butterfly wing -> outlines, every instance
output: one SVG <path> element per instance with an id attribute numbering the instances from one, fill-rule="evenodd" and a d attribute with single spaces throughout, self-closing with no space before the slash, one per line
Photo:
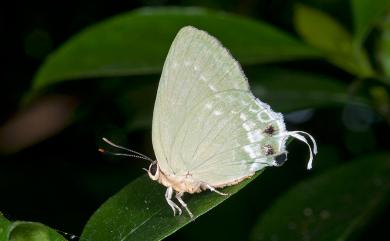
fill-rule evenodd
<path id="1" fill-rule="evenodd" d="M 286 137 L 281 137 L 285 131 L 285 127 L 282 115 L 272 111 L 268 105 L 255 98 L 249 91 L 237 90 L 227 90 L 215 94 L 206 98 L 194 108 L 179 131 L 173 145 L 172 159 L 178 163 L 175 175 L 185 175 L 189 173 L 194 180 L 203 182 L 216 187 L 228 185 L 252 175 L 257 171 L 267 166 L 277 165 L 274 160 L 275 156 L 285 152 L 285 143 Z"/>
<path id="2" fill-rule="evenodd" d="M 230 90 L 236 90 L 249 91 L 249 86 L 239 64 L 234 60 L 226 49 L 216 39 L 205 32 L 191 27 L 185 27 L 180 30 L 172 44 L 164 65 L 157 93 L 153 116 L 152 138 L 154 150 L 161 170 L 166 173 L 176 173 L 184 167 L 184 162 L 176 158 L 178 150 L 175 146 L 175 142 L 183 129 L 187 127 L 190 115 L 194 113 L 194 111 L 205 99 L 209 98 L 217 93 Z M 199 141 L 202 137 L 193 135 L 193 141 Z"/>

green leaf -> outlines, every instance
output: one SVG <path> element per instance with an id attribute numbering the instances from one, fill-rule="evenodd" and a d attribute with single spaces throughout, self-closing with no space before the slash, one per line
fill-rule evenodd
<path id="1" fill-rule="evenodd" d="M 9 228 L 10 228 L 11 222 L 4 217 L 0 211 L 0 241 L 6 241 L 8 236 L 8 232 Z"/>
<path id="2" fill-rule="evenodd" d="M 353 16 L 354 17 L 355 37 L 354 35 L 355 41 L 359 44 L 361 44 L 374 26 L 379 23 L 381 19 L 386 13 L 386 12 L 390 11 L 390 0 L 351 0 Z"/>
<path id="3" fill-rule="evenodd" d="M 54 230 L 40 223 L 19 221 L 12 222 L 8 220 L 0 213 L 0 241 L 67 241 L 63 236 L 59 234 Z"/>
<path id="4" fill-rule="evenodd" d="M 357 233 L 385 208 L 390 200 L 390 154 L 379 154 L 359 159 L 310 179 L 296 186 L 280 198 L 261 218 L 255 227 L 252 234 L 252 240 L 316 240 L 320 241 L 333 240 L 347 240 Z"/>
<path id="5" fill-rule="evenodd" d="M 124 241 L 131 240 L 140 240 L 144 241 L 155 240 L 161 240 L 192 221 L 184 209 L 182 216 L 173 216 L 172 211 L 164 199 L 165 187 L 153 181 L 145 174 L 128 185 L 102 205 L 89 220 L 82 233 L 80 240 L 108 241 L 115 240 L 120 240 Z M 223 196 L 207 191 L 197 194 L 185 196 L 184 199 L 193 213 L 195 218 L 209 211 L 245 186 L 262 172 L 258 172 L 255 176 L 231 187 L 224 188 L 223 191 L 230 194 L 227 196 Z"/>
<path id="6" fill-rule="evenodd" d="M 207 31 L 218 38 L 243 65 L 250 64 L 312 57 L 319 55 L 316 51 L 285 33 L 263 22 L 258 22 L 239 16 L 198 8 L 146 8 L 123 14 L 111 18 L 88 28 L 73 37 L 48 57 L 35 76 L 33 82 L 33 89 L 37 90 L 54 83 L 72 79 L 99 77 L 132 75 L 160 73 L 167 53 L 173 39 L 180 28 L 187 25 L 191 25 Z"/>
<path id="7" fill-rule="evenodd" d="M 317 48 L 322 52 L 324 57 L 331 63 L 343 69 L 348 72 L 362 77 L 373 75 L 373 71 L 368 60 L 366 53 L 359 47 L 354 46 L 351 35 L 335 20 L 330 16 L 318 10 L 300 4 L 296 6 L 294 17 L 294 23 L 297 31 L 307 43 Z"/>
<path id="8" fill-rule="evenodd" d="M 13 222 L 8 221 L 4 216 L 2 216 L 0 212 L 0 240 L 3 241 L 67 241 L 63 236 L 59 234 L 54 230 L 40 223 L 19 221 Z"/>
<path id="9" fill-rule="evenodd" d="M 388 77 L 390 77 L 390 15 L 389 15 L 382 25 L 382 31 L 381 36 L 379 40 L 378 46 L 379 48 L 378 55 L 384 74 Z M 389 83 L 388 79 L 386 83 Z"/>
<path id="10" fill-rule="evenodd" d="M 287 69 L 267 67 L 268 68 L 258 68 L 253 71 L 249 71 L 248 75 L 254 94 L 263 101 L 271 105 L 274 110 L 285 112 L 294 111 L 306 108 L 316 108 L 342 105 L 348 102 L 352 102 L 365 103 L 369 101 L 366 98 L 358 96 L 349 96 L 347 89 L 347 85 L 337 79 L 308 72 L 304 72 Z"/>

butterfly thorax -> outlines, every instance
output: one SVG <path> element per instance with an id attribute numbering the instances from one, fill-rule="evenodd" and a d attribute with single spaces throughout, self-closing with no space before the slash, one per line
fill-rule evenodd
<path id="1" fill-rule="evenodd" d="M 169 188 L 173 188 L 176 192 L 181 193 L 187 192 L 192 194 L 194 193 L 198 193 L 211 188 L 222 188 L 228 186 L 234 185 L 240 182 L 245 179 L 249 178 L 255 174 L 254 172 L 240 178 L 234 179 L 224 183 L 214 184 L 209 183 L 199 180 L 194 179 L 190 171 L 188 171 L 184 174 L 167 174 L 163 172 L 156 161 L 150 167 L 155 166 L 157 170 L 153 171 L 149 167 L 148 173 L 150 178 Z"/>
<path id="2" fill-rule="evenodd" d="M 166 174 L 160 170 L 159 175 L 159 176 L 157 180 L 158 182 L 167 187 L 172 187 L 175 191 L 179 192 L 198 193 L 206 189 L 205 185 L 203 185 L 203 182 L 196 180 L 193 179 L 191 173 L 188 173 L 184 175 Z"/>
<path id="3" fill-rule="evenodd" d="M 203 182 L 198 180 L 195 180 L 190 172 L 186 172 L 185 174 L 168 174 L 162 170 L 157 161 L 152 162 L 147 170 L 149 176 L 152 180 L 156 181 L 165 186 L 171 188 L 180 193 L 188 192 L 189 193 L 197 193 L 207 189 L 207 185 Z"/>

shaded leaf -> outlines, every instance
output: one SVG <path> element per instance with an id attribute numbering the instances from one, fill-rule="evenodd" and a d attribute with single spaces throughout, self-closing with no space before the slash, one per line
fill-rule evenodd
<path id="1" fill-rule="evenodd" d="M 128 185 L 102 205 L 89 220 L 82 233 L 81 240 L 107 241 L 116 240 L 140 240 L 144 241 L 153 240 L 161 240 L 192 221 L 185 211 L 182 216 L 173 216 L 172 211 L 164 199 L 165 187 L 149 179 L 148 175 L 144 175 Z M 245 186 L 262 172 L 258 172 L 255 176 L 236 185 L 223 189 L 223 192 L 231 194 L 227 196 L 223 196 L 206 191 L 199 194 L 185 196 L 184 199 L 196 218 L 215 207 Z"/>
<path id="2" fill-rule="evenodd" d="M 40 223 L 19 221 L 13 222 L 8 221 L 4 216 L 2 216 L 0 212 L 0 240 L 3 241 L 67 241 L 63 236 L 59 234 L 54 230 Z"/>
<path id="3" fill-rule="evenodd" d="M 261 218 L 255 227 L 252 234 L 252 240 L 341 240 L 346 240 L 360 231 L 388 204 L 390 196 L 390 161 L 390 154 L 368 156 L 327 172 L 304 182 L 296 186 L 280 198 Z"/>
<path id="4" fill-rule="evenodd" d="M 361 44 L 374 26 L 380 22 L 381 18 L 386 12 L 390 11 L 390 0 L 352 0 L 351 2 L 352 6 L 352 10 L 354 19 L 355 34 L 354 39 L 360 44 Z"/>
<path id="5" fill-rule="evenodd" d="M 359 47 L 354 46 L 352 40 L 352 36 L 334 19 L 330 16 L 318 10 L 302 5 L 297 5 L 294 14 L 294 23 L 297 31 L 307 43 L 317 48 L 322 51 L 324 57 L 331 63 L 341 68 L 350 73 L 360 76 L 369 76 L 373 74 L 373 71 L 368 60 L 366 53 Z"/>
<path id="6" fill-rule="evenodd" d="M 368 102 L 365 98 L 357 96 L 350 96 L 347 91 L 347 85 L 340 81 L 329 77 L 308 72 L 302 72 L 288 69 L 276 68 L 271 68 L 258 68 L 254 71 L 250 71 L 248 75 L 254 94 L 263 101 L 271 105 L 274 110 L 285 112 L 293 111 L 308 108 L 315 108 L 326 107 L 343 104 L 350 102 Z"/>
<path id="7" fill-rule="evenodd" d="M 390 15 L 389 15 L 382 25 L 382 31 L 381 36 L 378 42 L 379 46 L 378 56 L 381 64 L 382 69 L 384 73 L 387 77 L 390 77 Z M 390 83 L 388 78 L 386 83 Z"/>
<path id="8" fill-rule="evenodd" d="M 4 217 L 0 211 L 0 241 L 6 241 L 7 239 L 8 233 L 9 227 L 10 229 L 11 222 Z"/>
<path id="9" fill-rule="evenodd" d="M 181 27 L 188 25 L 193 25 L 214 35 L 225 45 L 242 64 L 250 64 L 310 57 L 316 56 L 317 52 L 283 32 L 269 25 L 242 17 L 214 11 L 197 8 L 146 8 L 116 16 L 86 29 L 73 37 L 55 52 L 50 55 L 35 76 L 33 83 L 33 89 L 39 89 L 56 82 L 71 79 L 110 76 L 118 76 L 140 74 L 160 73 L 165 58 L 173 38 Z"/>

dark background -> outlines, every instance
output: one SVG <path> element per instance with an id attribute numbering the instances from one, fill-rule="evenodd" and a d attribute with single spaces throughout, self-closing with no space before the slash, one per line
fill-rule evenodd
<path id="1" fill-rule="evenodd" d="M 145 161 L 103 156 L 96 151 L 98 147 L 104 145 L 99 138 L 103 136 L 114 136 L 123 144 L 153 157 L 150 129 L 141 128 L 130 133 L 122 132 L 121 128 L 126 121 L 126 115 L 120 113 L 111 99 L 115 91 L 128 85 L 120 78 L 114 78 L 109 92 L 102 93 L 94 84 L 93 80 L 66 84 L 55 89 L 56 93 L 71 93 L 78 98 L 65 104 L 71 106 L 80 104 L 83 108 L 77 112 L 78 121 L 68 126 L 59 133 L 18 151 L 0 154 L 0 209 L 8 219 L 36 221 L 66 232 L 79 235 L 84 225 L 93 212 L 108 198 L 136 177 L 145 173 L 141 168 L 148 165 Z M 263 20 L 295 35 L 291 22 L 292 8 L 295 1 L 284 0 L 254 1 L 249 0 L 241 1 L 125 1 L 121 0 L 107 1 L 88 1 L 45 2 L 41 1 L 16 1 L 3 3 L 0 10 L 1 52 L 0 125 L 25 109 L 22 98 L 31 85 L 32 76 L 48 54 L 59 46 L 70 37 L 84 28 L 113 15 L 144 6 L 167 5 L 196 5 L 222 10 Z M 342 117 L 347 107 L 341 106 L 337 108 L 326 108 L 314 111 L 310 109 L 310 118 L 304 122 L 296 123 L 287 122 L 288 129 L 306 129 L 318 139 L 322 155 L 315 162 L 316 168 L 310 173 L 305 170 L 303 161 L 308 157 L 305 145 L 294 142 L 289 146 L 290 152 L 289 161 L 281 168 L 273 168 L 268 170 L 254 182 L 235 196 L 169 238 L 173 240 L 201 240 L 204 235 L 213 240 L 241 240 L 243 233 L 248 233 L 262 210 L 270 206 L 275 199 L 295 182 L 342 163 L 363 153 L 371 153 L 390 149 L 387 138 L 390 133 L 384 121 L 370 109 L 365 111 L 360 121 L 365 125 L 369 125 L 371 129 L 355 131 L 346 124 Z M 349 1 L 323 0 L 301 1 L 331 14 L 345 26 L 351 28 Z M 285 62 L 285 66 L 304 69 L 308 67 L 314 71 L 325 72 L 342 80 L 349 79 L 349 75 L 321 61 L 302 61 L 298 64 Z M 388 212 L 381 215 L 363 234 L 361 240 L 378 240 L 385 231 Z M 148 76 L 146 81 L 157 81 L 160 76 Z M 375 119 L 374 123 L 366 120 L 371 118 Z M 260 183 L 273 184 L 266 186 Z M 153 94 L 149 97 L 154 100 Z"/>

